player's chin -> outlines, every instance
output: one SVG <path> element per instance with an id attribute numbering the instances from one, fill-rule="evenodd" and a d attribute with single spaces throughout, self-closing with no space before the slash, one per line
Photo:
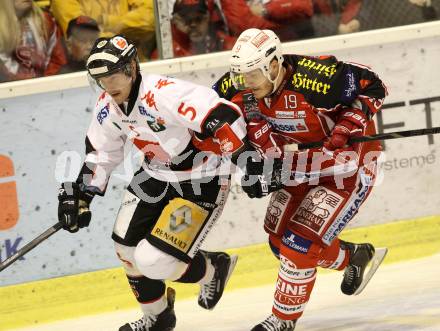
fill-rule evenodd
<path id="1" fill-rule="evenodd" d="M 118 104 L 124 101 L 126 100 L 123 100 L 123 93 L 120 91 L 114 91 L 109 93 L 110 95 Z"/>
<path id="2" fill-rule="evenodd" d="M 256 89 L 252 89 L 252 92 L 255 98 L 259 99 L 263 99 L 266 95 L 266 91 L 262 88 L 254 88 Z"/>

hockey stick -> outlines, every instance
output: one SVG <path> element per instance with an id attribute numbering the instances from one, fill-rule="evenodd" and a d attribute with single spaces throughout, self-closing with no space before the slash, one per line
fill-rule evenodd
<path id="1" fill-rule="evenodd" d="M 431 128 L 421 129 L 401 131 L 386 133 L 381 133 L 373 135 L 367 136 L 353 137 L 348 140 L 348 144 L 364 142 L 378 140 L 385 140 L 401 138 L 418 136 L 432 134 L 440 134 L 440 127 L 435 127 Z M 320 142 L 315 142 L 295 144 L 290 144 L 285 146 L 285 150 L 291 151 L 295 151 L 305 149 L 322 147 L 324 143 L 323 141 L 318 141 Z"/>
<path id="2" fill-rule="evenodd" d="M 61 223 L 57 223 L 51 227 L 34 239 L 28 243 L 14 254 L 1 263 L 0 264 L 0 272 L 12 264 L 17 260 L 23 256 L 42 242 L 47 239 L 61 229 L 62 227 Z"/>

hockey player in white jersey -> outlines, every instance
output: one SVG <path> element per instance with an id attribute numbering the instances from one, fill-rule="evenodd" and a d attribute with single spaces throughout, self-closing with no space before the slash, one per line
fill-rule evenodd
<path id="1" fill-rule="evenodd" d="M 221 164 L 221 158 L 226 156 L 236 163 L 240 153 L 252 149 L 246 141 L 246 125 L 239 108 L 231 102 L 221 98 L 211 89 L 185 81 L 153 74 L 140 74 L 135 45 L 122 36 L 118 35 L 111 38 L 101 38 L 96 41 L 87 62 L 87 68 L 90 75 L 103 90 L 96 104 L 91 123 L 86 136 L 86 158 L 76 183 L 63 183 L 59 195 L 59 220 L 67 231 L 75 232 L 82 227 L 88 226 L 91 218 L 90 203 L 95 195 L 104 195 L 111 171 L 124 159 L 123 149 L 126 142 L 130 141 L 145 153 L 145 160 L 133 178 L 124 195 L 113 230 L 113 238 L 117 255 L 124 266 L 130 286 L 144 313 L 140 320 L 123 325 L 119 331 L 169 331 L 175 329 L 176 319 L 173 308 L 174 294 L 170 287 L 167 294 L 164 280 L 200 284 L 199 305 L 206 309 L 213 309 L 221 297 L 227 281 L 235 265 L 236 257 L 222 252 L 207 252 L 199 249 L 204 239 L 222 212 L 229 190 L 229 176 L 219 176 L 218 171 Z M 261 176 L 245 190 L 267 192 L 266 177 Z M 250 159 L 246 169 L 254 169 Z"/>

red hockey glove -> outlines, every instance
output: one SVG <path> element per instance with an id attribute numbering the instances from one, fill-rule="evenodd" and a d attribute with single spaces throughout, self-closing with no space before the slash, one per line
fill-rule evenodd
<path id="1" fill-rule="evenodd" d="M 334 128 L 330 136 L 326 142 L 325 140 L 324 147 L 327 149 L 332 151 L 346 147 L 347 142 L 350 137 L 361 136 L 363 135 L 367 123 L 367 119 L 364 113 L 357 109 L 347 109 L 342 113 L 339 121 Z"/>
<path id="2" fill-rule="evenodd" d="M 282 153 L 281 152 L 282 141 L 272 130 L 270 123 L 263 119 L 261 120 L 253 120 L 248 123 L 247 128 L 247 135 L 250 142 L 263 156 L 270 154 L 271 157 L 280 157 Z"/>

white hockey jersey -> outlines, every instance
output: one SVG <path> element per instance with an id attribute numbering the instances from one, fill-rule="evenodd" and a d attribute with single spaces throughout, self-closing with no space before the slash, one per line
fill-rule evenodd
<path id="1" fill-rule="evenodd" d="M 238 106 L 218 96 L 216 92 L 210 88 L 173 78 L 152 74 L 142 74 L 138 95 L 128 117 L 105 91 L 97 101 L 90 126 L 87 133 L 87 152 L 85 164 L 93 164 L 93 173 L 85 185 L 97 187 L 104 193 L 111 172 L 124 158 L 124 146 L 127 139 L 145 153 L 143 167 L 149 175 L 160 180 L 172 182 L 194 179 L 215 175 L 221 163 L 221 153 L 211 152 L 202 156 L 194 154 L 194 144 L 198 145 L 195 151 L 211 149 L 199 147 L 201 146 L 217 144 L 219 151 L 226 153 L 234 152 L 237 138 L 241 143 L 246 134 L 246 125 Z M 208 145 L 200 138 L 194 137 L 196 133 L 207 135 L 206 127 L 223 126 L 220 120 L 210 118 L 210 123 L 206 123 L 207 117 L 220 106 L 239 114 L 232 123 L 226 124 L 231 139 L 224 135 L 220 137 L 210 136 Z M 186 164 L 190 161 L 191 167 L 179 169 L 179 164 L 184 159 Z M 177 159 L 177 165 L 174 170 L 172 165 Z"/>

